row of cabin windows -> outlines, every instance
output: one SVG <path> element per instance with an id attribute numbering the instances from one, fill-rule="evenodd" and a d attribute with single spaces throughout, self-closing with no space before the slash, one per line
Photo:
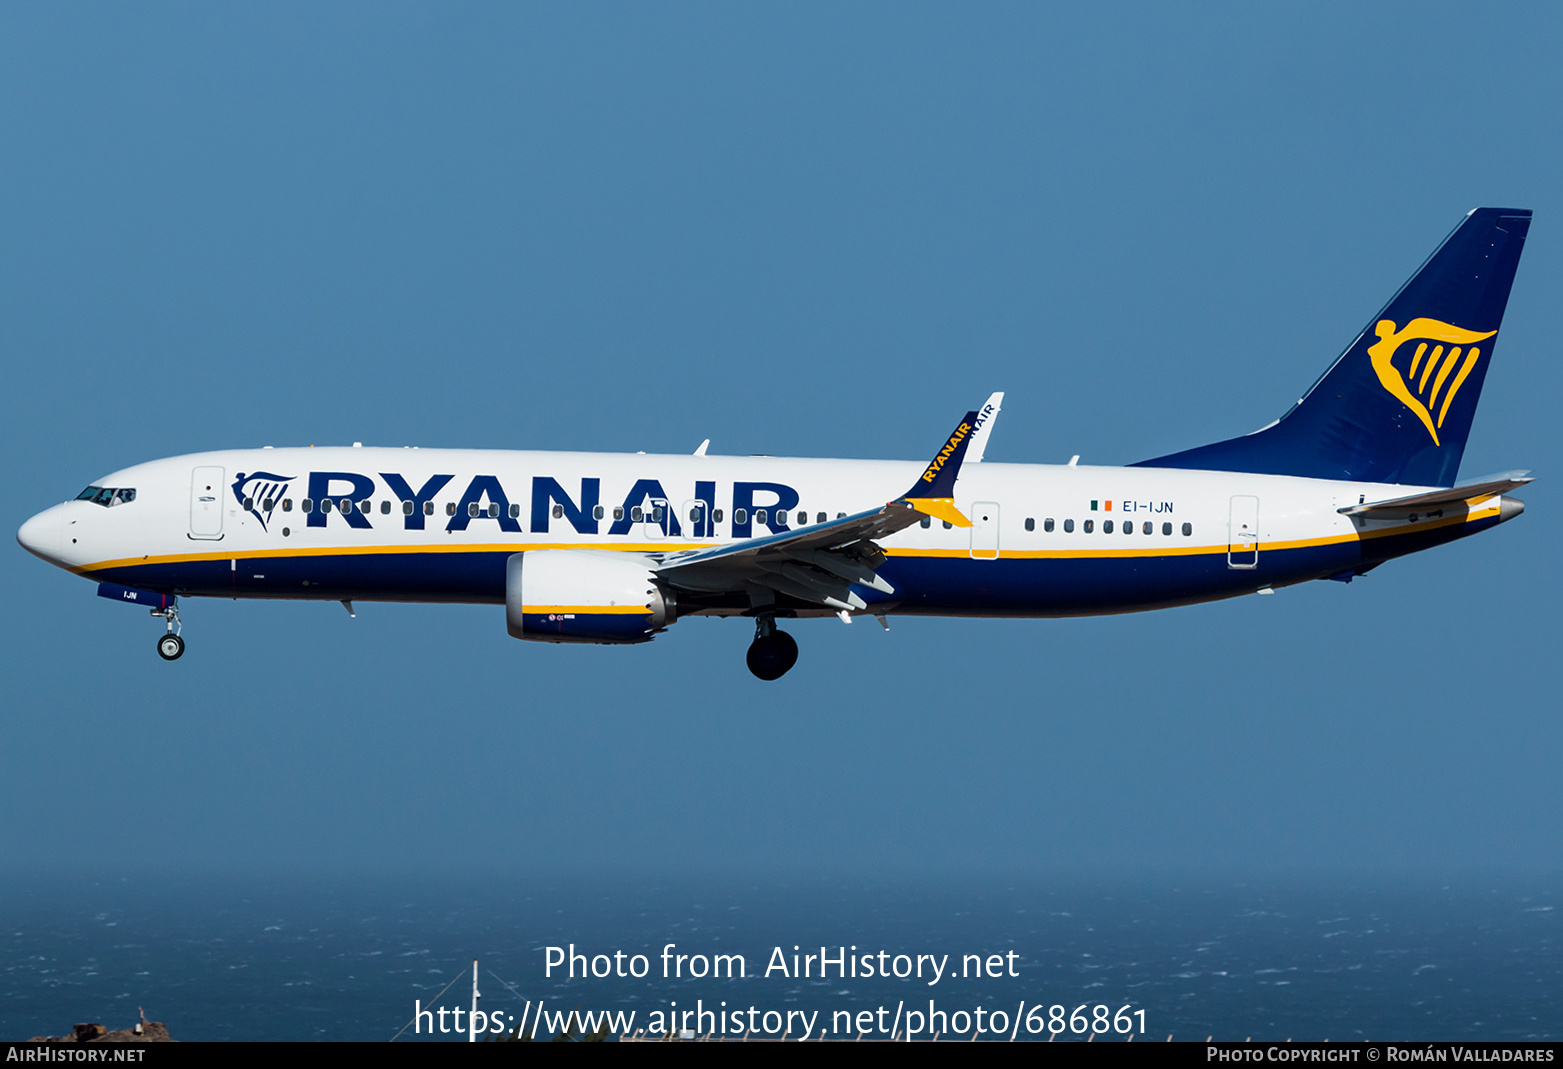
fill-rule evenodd
<path id="1" fill-rule="evenodd" d="M 321 513 L 329 513 L 335 508 L 346 515 L 355 512 L 371 513 L 374 505 L 368 500 L 357 502 L 344 498 L 337 502 L 323 500 L 318 503 Z M 498 518 L 501 506 L 491 502 L 485 507 L 475 503 L 468 503 L 468 517 Z M 629 510 L 631 522 L 646 522 L 648 510 L 636 505 Z M 733 523 L 743 525 L 749 521 L 748 509 L 738 508 L 733 511 Z M 769 523 L 769 510 L 754 509 L 753 522 L 763 525 Z M 650 522 L 662 523 L 664 516 L 663 506 L 654 506 L 649 512 Z M 316 503 L 307 498 L 300 501 L 300 510 L 307 515 L 314 510 Z M 1145 520 L 1140 527 L 1144 535 L 1154 535 L 1155 523 Z M 1114 534 L 1115 520 L 1102 520 L 1102 533 Z M 393 507 L 390 500 L 381 500 L 379 510 L 382 515 L 389 515 Z M 796 515 L 798 526 L 808 525 L 808 512 L 800 509 Z M 551 510 L 554 519 L 564 518 L 564 507 L 556 502 Z M 1073 518 L 1063 520 L 1063 532 L 1072 534 L 1076 528 Z M 702 509 L 697 506 L 689 509 L 689 520 L 698 523 Z M 711 519 L 715 524 L 724 521 L 724 509 L 712 510 Z M 1050 533 L 1055 530 L 1055 520 L 1050 517 L 1043 520 L 1043 531 Z M 520 504 L 510 504 L 508 512 L 511 519 L 520 518 Z M 1121 530 L 1126 535 L 1134 533 L 1134 521 L 1122 521 Z M 605 507 L 598 505 L 593 508 L 593 519 L 605 519 Z M 1083 520 L 1082 533 L 1094 533 L 1095 521 Z M 279 503 L 265 498 L 261 503 L 262 510 L 269 512 Z M 413 515 L 414 502 L 402 501 L 403 515 Z M 612 509 L 614 521 L 623 520 L 625 511 L 623 506 Z M 1162 522 L 1161 535 L 1173 535 L 1173 523 Z M 457 504 L 449 501 L 445 509 L 446 516 L 456 516 Z M 1192 523 L 1185 522 L 1181 526 L 1182 536 L 1192 537 Z M 291 512 L 293 507 L 291 498 L 280 501 L 282 512 Z M 1036 520 L 1028 517 L 1023 524 L 1028 532 L 1035 532 Z M 423 502 L 424 515 L 434 515 L 434 503 Z M 816 524 L 828 522 L 828 513 L 821 511 L 816 514 Z M 775 520 L 784 525 L 792 517 L 785 513 L 778 513 Z M 255 507 L 255 498 L 246 498 L 243 505 L 247 510 Z M 920 524 L 925 529 L 931 527 L 931 517 L 923 516 Z M 950 521 L 941 521 L 945 529 L 953 529 Z M 846 513 L 837 512 L 837 519 L 844 518 Z M 132 499 L 133 491 L 129 491 L 126 500 Z"/>
<path id="2" fill-rule="evenodd" d="M 1114 533 L 1116 523 L 1112 520 L 1105 520 L 1102 524 L 1103 533 L 1110 534 Z M 1043 530 L 1050 533 L 1055 530 L 1055 519 L 1046 517 L 1043 522 Z M 1154 534 L 1155 524 L 1149 520 L 1142 523 L 1142 532 L 1146 535 Z M 1064 533 L 1073 533 L 1075 529 L 1075 520 L 1066 518 L 1063 522 Z M 1164 521 L 1161 525 L 1161 534 L 1170 537 L 1173 533 L 1173 524 Z M 1030 532 L 1036 531 L 1036 519 L 1028 517 L 1024 522 L 1025 531 Z M 1121 530 L 1125 534 L 1132 534 L 1134 530 L 1134 521 L 1123 521 Z M 1093 533 L 1095 525 L 1094 520 L 1083 520 L 1083 533 Z M 1182 523 L 1181 534 L 1186 537 L 1192 536 L 1192 523 Z M 921 521 L 922 528 L 931 528 L 931 517 L 924 516 Z M 942 521 L 944 529 L 953 529 L 953 524 L 949 521 Z"/>
<path id="3" fill-rule="evenodd" d="M 1141 526 L 1142 535 L 1151 535 L 1155 533 L 1156 524 L 1151 521 L 1144 521 Z M 1102 520 L 1102 532 L 1107 535 L 1115 532 L 1115 520 Z M 1134 521 L 1122 521 L 1121 528 L 1123 534 L 1132 535 L 1135 529 Z M 1173 523 L 1164 521 L 1161 525 L 1161 533 L 1164 537 L 1173 535 Z M 1055 519 L 1046 517 L 1043 522 L 1043 530 L 1048 533 L 1055 531 Z M 1075 520 L 1066 518 L 1063 522 L 1063 532 L 1072 534 L 1075 529 Z M 1096 521 L 1088 519 L 1083 521 L 1082 528 L 1083 533 L 1093 533 Z M 1184 522 L 1181 526 L 1181 534 L 1185 537 L 1192 537 L 1192 523 Z M 1028 531 L 1035 531 L 1035 518 L 1026 518 L 1024 528 Z"/>
<path id="4" fill-rule="evenodd" d="M 318 502 L 319 511 L 327 514 L 335 509 L 345 514 L 356 511 L 367 514 L 373 512 L 373 502 L 368 500 L 358 502 L 345 498 L 335 502 L 329 499 Z M 663 522 L 664 508 L 657 505 L 648 510 L 636 505 L 629 510 L 631 522 Z M 499 518 L 500 506 L 492 502 L 485 506 L 469 502 L 467 509 L 469 517 Z M 739 526 L 749 521 L 748 509 L 734 509 L 733 519 Z M 768 524 L 770 512 L 764 508 L 754 510 L 754 521 L 759 524 Z M 306 514 L 312 513 L 318 503 L 307 498 L 300 501 L 300 511 Z M 272 499 L 264 499 L 259 503 L 263 511 L 271 512 L 279 503 Z M 405 515 L 413 515 L 415 502 L 403 500 L 401 512 Z M 598 505 L 591 510 L 594 520 L 605 519 L 605 507 Z M 551 516 L 556 519 L 564 518 L 563 504 L 554 503 Z M 796 515 L 797 525 L 808 525 L 808 512 L 800 509 Z M 521 505 L 511 504 L 507 512 L 512 519 L 521 517 Z M 379 510 L 383 516 L 392 512 L 391 500 L 381 500 Z M 689 520 L 698 523 L 702 509 L 698 506 L 689 509 Z M 724 518 L 724 509 L 712 509 L 711 520 L 719 524 Z M 613 507 L 612 512 L 614 521 L 624 520 L 625 508 Z M 446 516 L 455 516 L 458 508 L 456 502 L 448 502 L 445 507 Z M 293 499 L 283 499 L 280 503 L 282 512 L 292 512 Z M 433 516 L 435 509 L 434 502 L 423 502 L 423 514 Z M 786 524 L 791 518 L 790 514 L 777 512 L 775 519 L 778 524 Z M 254 509 L 257 502 L 252 496 L 244 499 L 245 510 Z M 821 511 L 816 514 L 816 524 L 828 522 L 828 513 Z M 837 519 L 844 518 L 847 513 L 837 512 Z"/>

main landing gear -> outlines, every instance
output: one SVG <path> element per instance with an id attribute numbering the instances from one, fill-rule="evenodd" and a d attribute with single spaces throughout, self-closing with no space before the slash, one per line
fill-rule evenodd
<path id="1" fill-rule="evenodd" d="M 165 661 L 174 661 L 181 657 L 185 649 L 185 644 L 180 634 L 182 628 L 175 600 L 165 609 L 152 609 L 151 616 L 165 619 L 166 633 L 157 639 L 157 652 Z"/>
<path id="2" fill-rule="evenodd" d="M 774 615 L 766 614 L 758 617 L 755 637 L 747 653 L 747 664 L 751 672 L 760 679 L 770 681 L 778 679 L 794 666 L 798 657 L 798 647 L 796 641 L 788 634 L 776 629 Z"/>

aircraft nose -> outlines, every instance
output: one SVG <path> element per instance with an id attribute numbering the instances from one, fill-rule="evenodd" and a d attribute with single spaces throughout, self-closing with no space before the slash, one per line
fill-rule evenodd
<path id="1" fill-rule="evenodd" d="M 61 556 L 62 530 L 63 516 L 57 505 L 34 516 L 25 522 L 17 532 L 17 541 L 25 549 L 46 561 L 57 562 Z"/>

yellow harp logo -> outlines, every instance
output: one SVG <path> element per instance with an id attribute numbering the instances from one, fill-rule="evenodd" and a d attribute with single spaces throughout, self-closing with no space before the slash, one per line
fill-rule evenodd
<path id="1" fill-rule="evenodd" d="M 1374 330 L 1380 340 L 1368 349 L 1372 365 L 1383 387 L 1409 408 L 1424 424 L 1436 445 L 1440 445 L 1438 432 L 1454 398 L 1479 359 L 1482 351 L 1472 344 L 1492 337 L 1497 331 L 1474 332 L 1429 318 L 1415 318 L 1399 331 L 1392 320 L 1379 320 Z M 1409 365 L 1404 371 L 1393 362 L 1402 350 L 1412 352 Z"/>

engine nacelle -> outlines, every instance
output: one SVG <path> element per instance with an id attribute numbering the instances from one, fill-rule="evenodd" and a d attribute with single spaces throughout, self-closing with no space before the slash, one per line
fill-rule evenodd
<path id="1" fill-rule="evenodd" d="M 507 564 L 506 606 L 508 631 L 513 637 L 534 641 L 617 644 L 646 642 L 676 619 L 676 603 L 672 592 L 660 588 L 646 559 L 618 552 L 588 549 L 529 550 L 509 557 Z"/>

